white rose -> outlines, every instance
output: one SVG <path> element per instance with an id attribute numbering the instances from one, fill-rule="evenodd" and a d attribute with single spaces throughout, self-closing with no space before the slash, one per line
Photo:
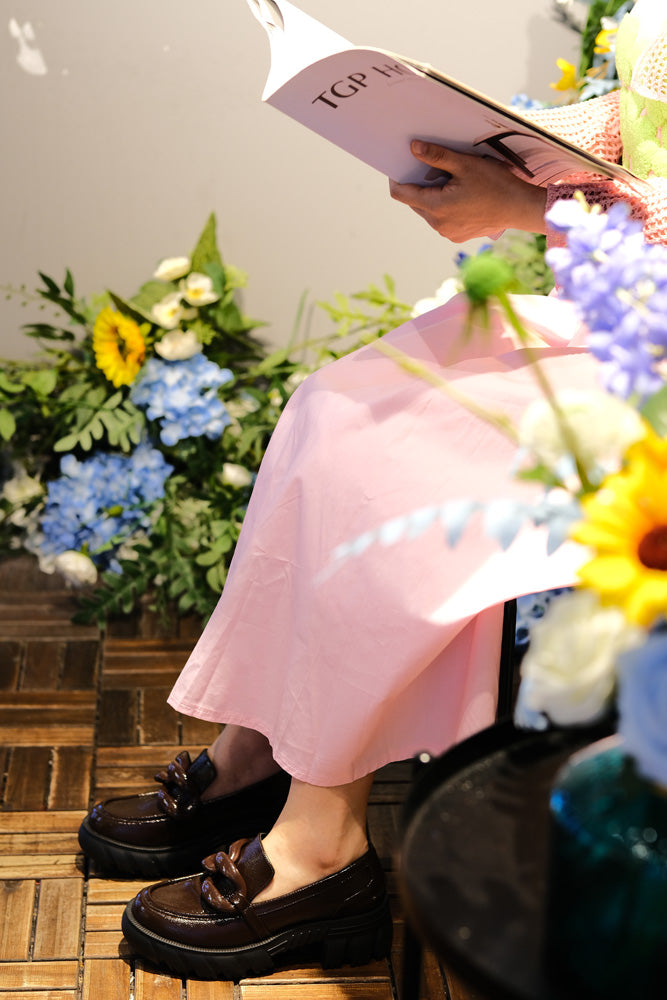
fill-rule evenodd
<path id="1" fill-rule="evenodd" d="M 413 317 L 417 317 L 442 305 L 457 294 L 462 291 L 462 284 L 459 278 L 455 277 L 449 277 L 443 282 L 436 291 L 433 297 L 428 297 L 418 300 L 415 304 L 412 311 Z"/>
<path id="2" fill-rule="evenodd" d="M 597 468 L 607 474 L 618 470 L 627 447 L 644 435 L 643 422 L 636 409 L 619 399 L 604 392 L 572 389 L 558 393 L 557 402 L 577 444 L 579 455 L 589 473 Z M 563 458 L 570 453 L 564 442 L 559 426 L 552 408 L 545 399 L 540 398 L 527 407 L 522 416 L 519 427 L 519 445 L 530 452 L 534 459 L 553 470 Z"/>
<path id="3" fill-rule="evenodd" d="M 170 293 L 170 294 L 157 303 L 153 305 L 151 313 L 152 317 L 157 324 L 166 330 L 170 330 L 177 327 L 184 315 L 181 296 L 179 292 Z"/>
<path id="4" fill-rule="evenodd" d="M 11 479 L 6 482 L 3 487 L 2 495 L 8 502 L 14 506 L 22 506 L 27 502 L 43 493 L 43 488 L 39 480 L 31 477 L 21 470 Z"/>
<path id="5" fill-rule="evenodd" d="M 522 679 L 517 708 L 518 722 L 537 713 L 545 714 L 557 725 L 574 725 L 592 721 L 603 712 L 613 692 L 616 681 L 616 662 L 621 653 L 640 644 L 644 638 L 643 631 L 628 624 L 621 610 L 614 607 L 601 607 L 597 595 L 589 590 L 579 590 L 559 596 L 552 602 L 546 615 L 532 626 L 530 645 L 521 666 Z"/>
<path id="6" fill-rule="evenodd" d="M 155 352 L 167 361 L 185 360 L 202 351 L 202 346 L 194 332 L 190 330 L 185 331 L 177 330 L 171 330 L 155 343 Z"/>
<path id="7" fill-rule="evenodd" d="M 183 296 L 190 305 L 195 306 L 202 306 L 216 301 L 220 298 L 213 289 L 213 283 L 211 278 L 198 272 L 192 272 L 181 284 L 181 291 Z"/>
<path id="8" fill-rule="evenodd" d="M 246 468 L 241 465 L 235 463 L 225 462 L 222 467 L 221 476 L 221 480 L 224 484 L 240 488 L 248 486 L 253 482 L 253 474 Z"/>
<path id="9" fill-rule="evenodd" d="M 96 583 L 98 574 L 96 567 L 90 558 L 84 554 L 73 550 L 68 550 L 56 556 L 54 564 L 55 570 L 62 574 L 69 583 L 75 586 L 82 586 Z"/>
<path id="10" fill-rule="evenodd" d="M 185 276 L 190 269 L 191 263 L 190 258 L 182 256 L 163 259 L 154 273 L 153 277 L 159 280 L 168 281 L 174 281 Z"/>

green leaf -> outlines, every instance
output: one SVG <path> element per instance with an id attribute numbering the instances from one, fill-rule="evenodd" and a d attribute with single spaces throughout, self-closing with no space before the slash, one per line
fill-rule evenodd
<path id="1" fill-rule="evenodd" d="M 6 441 L 10 441 L 16 430 L 16 423 L 15 419 L 10 411 L 6 409 L 0 409 L 0 436 Z"/>
<path id="2" fill-rule="evenodd" d="M 216 214 L 211 213 L 201 233 L 191 257 L 191 265 L 192 271 L 207 274 L 207 265 L 216 265 L 223 270 L 223 262 L 217 245 L 216 226 Z"/>
<path id="3" fill-rule="evenodd" d="M 24 391 L 24 385 L 18 382 L 12 382 L 4 372 L 0 370 L 0 391 L 9 394 L 18 394 Z"/>
<path id="4" fill-rule="evenodd" d="M 51 394 L 56 387 L 58 379 L 58 372 L 54 369 L 41 369 L 35 371 L 26 373 L 23 378 L 26 385 L 31 388 L 36 395 L 41 396 L 47 396 Z"/>
<path id="5" fill-rule="evenodd" d="M 108 295 L 118 310 L 124 315 L 133 319 L 140 325 L 147 321 L 150 323 L 154 322 L 149 313 L 144 312 L 140 307 L 122 298 L 109 290 Z"/>
<path id="6" fill-rule="evenodd" d="M 75 334 L 71 331 L 50 324 L 36 323 L 22 325 L 22 329 L 26 335 L 36 339 L 55 341 L 58 340 L 71 342 L 76 339 Z"/>
<path id="7" fill-rule="evenodd" d="M 63 287 L 70 297 L 74 298 L 74 284 L 73 277 L 69 269 L 67 267 L 65 275 L 65 279 Z"/>
<path id="8" fill-rule="evenodd" d="M 152 322 L 151 313 L 152 307 L 178 288 L 175 283 L 160 281 L 155 279 L 147 282 L 142 285 L 139 290 L 130 300 L 130 306 L 135 307 L 138 312 Z"/>
<path id="9" fill-rule="evenodd" d="M 289 356 L 288 348 L 281 348 L 266 357 L 256 366 L 252 369 L 252 375 L 264 375 L 270 372 L 274 369 L 285 363 Z"/>

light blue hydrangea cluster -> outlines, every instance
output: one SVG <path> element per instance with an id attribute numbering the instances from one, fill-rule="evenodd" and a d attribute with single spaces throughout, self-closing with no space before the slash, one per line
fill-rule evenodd
<path id="1" fill-rule="evenodd" d="M 625 399 L 635 395 L 642 401 L 664 385 L 659 369 L 667 354 L 667 246 L 645 243 L 640 222 L 631 219 L 626 203 L 616 203 L 606 214 L 589 212 L 577 199 L 557 202 L 546 216 L 552 228 L 567 234 L 567 248 L 550 248 L 545 259 L 553 271 L 562 296 L 575 302 L 590 332 L 588 347 L 592 354 L 602 362 L 602 380 L 608 391 Z"/>
<path id="2" fill-rule="evenodd" d="M 101 569 L 112 564 L 114 548 L 139 528 L 147 528 L 149 524 L 148 508 L 164 496 L 164 483 L 174 469 L 159 451 L 142 442 L 129 456 L 116 453 L 98 453 L 81 462 L 70 453 L 61 459 L 60 477 L 50 482 L 40 526 L 43 537 L 40 546 L 40 555 L 54 556 L 68 550 L 85 551 Z"/>
<path id="3" fill-rule="evenodd" d="M 152 358 L 145 365 L 140 379 L 132 387 L 131 398 L 135 405 L 145 409 L 149 419 L 158 421 L 160 425 L 160 439 L 166 445 L 171 447 L 184 438 L 205 436 L 212 440 L 218 439 L 232 420 L 217 393 L 217 388 L 234 378 L 230 370 L 222 368 L 199 353 L 185 360 L 171 361 Z"/>
<path id="4" fill-rule="evenodd" d="M 545 102 L 537 100 L 522 92 L 513 95 L 510 101 L 510 106 L 520 112 L 543 109 L 548 106 Z"/>

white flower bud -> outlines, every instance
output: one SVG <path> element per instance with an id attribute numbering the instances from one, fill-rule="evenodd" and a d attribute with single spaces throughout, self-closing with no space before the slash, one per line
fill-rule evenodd
<path id="1" fill-rule="evenodd" d="M 191 263 L 190 258 L 181 256 L 163 259 L 154 273 L 153 277 L 159 280 L 168 281 L 175 281 L 185 276 L 190 269 Z"/>
<path id="2" fill-rule="evenodd" d="M 224 484 L 239 488 L 249 486 L 253 481 L 253 475 L 248 469 L 241 465 L 235 463 L 225 462 L 222 467 L 221 476 L 221 480 Z"/>
<path id="3" fill-rule="evenodd" d="M 155 352 L 167 361 L 185 360 L 202 351 L 202 345 L 193 331 L 170 330 L 155 344 Z"/>
<path id="4" fill-rule="evenodd" d="M 85 554 L 72 550 L 68 550 L 56 556 L 54 564 L 55 570 L 62 574 L 69 583 L 75 586 L 82 586 L 95 584 L 98 576 L 96 567 L 90 558 Z"/>

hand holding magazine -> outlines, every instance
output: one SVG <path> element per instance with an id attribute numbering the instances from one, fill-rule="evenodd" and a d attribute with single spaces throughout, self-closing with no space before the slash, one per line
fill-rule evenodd
<path id="1" fill-rule="evenodd" d="M 521 178 L 540 187 L 582 170 L 636 184 L 638 179 L 626 169 L 588 153 L 527 120 L 519 114 L 426 65 L 381 49 L 355 46 L 285 0 L 247 0 L 252 11 L 269 35 L 272 63 L 262 99 L 396 181 L 424 185 L 442 185 L 448 176 L 418 161 L 410 154 L 410 141 L 417 138 L 465 153 L 489 156 L 508 163 Z"/>

